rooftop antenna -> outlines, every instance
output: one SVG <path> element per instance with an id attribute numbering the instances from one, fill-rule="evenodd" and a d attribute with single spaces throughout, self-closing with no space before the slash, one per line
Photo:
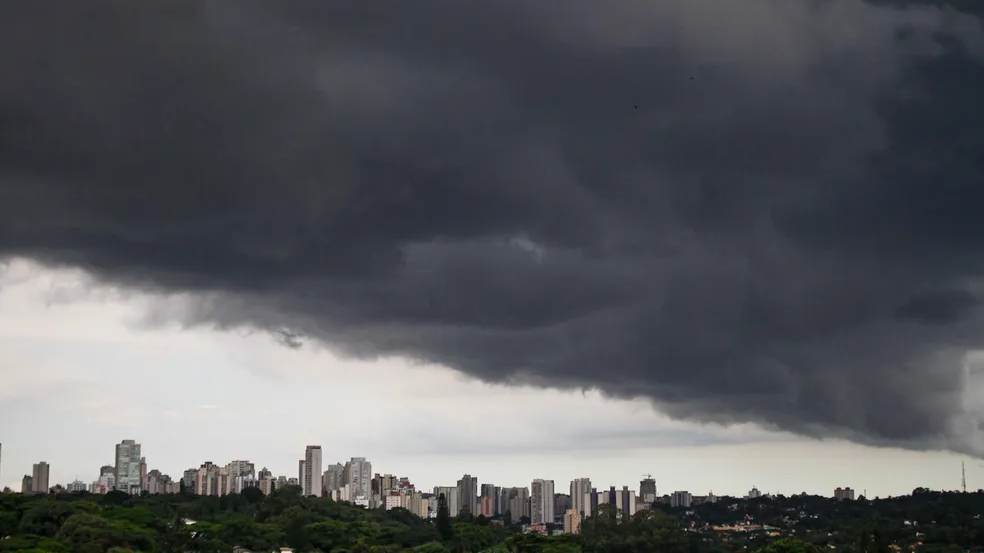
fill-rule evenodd
<path id="1" fill-rule="evenodd" d="M 967 492 L 966 484 L 965 469 L 965 464 L 963 460 L 961 463 L 961 482 L 962 492 L 965 493 Z"/>

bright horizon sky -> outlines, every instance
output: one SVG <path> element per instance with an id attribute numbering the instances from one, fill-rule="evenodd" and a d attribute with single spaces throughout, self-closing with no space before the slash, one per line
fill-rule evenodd
<path id="1" fill-rule="evenodd" d="M 294 476 L 307 444 L 322 445 L 325 465 L 358 456 L 368 457 L 375 472 L 407 476 L 424 492 L 437 485 L 453 485 L 465 472 L 500 486 L 528 486 L 533 478 L 553 478 L 557 491 L 566 493 L 570 479 L 589 476 L 596 487 L 629 485 L 634 490 L 645 473 L 655 476 L 661 494 L 683 489 L 695 494 L 743 495 L 755 485 L 764 492 L 789 494 L 803 491 L 830 496 L 836 486 L 849 486 L 872 497 L 907 493 L 914 488 L 959 489 L 961 460 L 966 462 L 968 489 L 984 488 L 984 462 L 952 454 L 866 447 L 835 440 L 819 441 L 769 432 L 751 425 L 724 427 L 670 421 L 643 401 L 606 400 L 600 393 L 490 386 L 443 367 L 419 366 L 397 359 L 346 361 L 310 345 L 291 351 L 262 333 L 147 325 L 145 316 L 153 308 L 178 300 L 96 286 L 80 271 L 46 269 L 24 260 L 13 260 L 0 277 L 0 441 L 3 445 L 0 483 L 16 491 L 33 463 L 43 460 L 51 464 L 51 485 L 79 479 L 88 484 L 97 478 L 100 465 L 113 463 L 114 445 L 125 438 L 140 442 L 149 467 L 176 477 L 208 460 L 221 464 L 245 458 L 280 475 Z"/>

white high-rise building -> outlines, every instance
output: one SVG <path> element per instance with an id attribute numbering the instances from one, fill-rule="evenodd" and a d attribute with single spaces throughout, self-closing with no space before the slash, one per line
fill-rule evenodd
<path id="1" fill-rule="evenodd" d="M 313 495 L 319 497 L 323 495 L 322 475 L 322 450 L 320 445 L 311 445 L 306 447 L 305 458 L 303 468 L 303 482 L 302 486 L 304 495 L 308 496 Z"/>
<path id="2" fill-rule="evenodd" d="M 530 502 L 532 524 L 550 524 L 554 522 L 554 482 L 551 480 L 537 479 L 532 481 Z"/>
<path id="3" fill-rule="evenodd" d="M 579 478 L 572 481 L 570 485 L 570 491 L 572 507 L 582 518 L 586 515 L 590 513 L 591 481 L 589 478 Z"/>
<path id="4" fill-rule="evenodd" d="M 141 469 L 143 461 L 141 455 L 141 445 L 132 440 L 124 440 L 116 446 L 114 475 L 115 481 L 115 489 L 134 495 L 139 495 L 141 491 Z"/>
<path id="5" fill-rule="evenodd" d="M 371 497 L 371 488 L 372 480 L 371 463 L 367 461 L 365 457 L 353 457 L 346 465 L 346 482 L 351 485 L 351 492 L 354 499 L 361 498 L 367 499 Z"/>

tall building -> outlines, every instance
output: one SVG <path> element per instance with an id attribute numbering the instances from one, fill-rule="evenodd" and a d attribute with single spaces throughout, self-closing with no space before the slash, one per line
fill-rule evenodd
<path id="1" fill-rule="evenodd" d="M 264 467 L 257 473 L 257 479 L 261 481 L 265 478 L 273 476 L 272 475 L 272 473 L 268 468 Z"/>
<path id="2" fill-rule="evenodd" d="M 312 495 L 320 497 L 323 495 L 322 476 L 322 450 L 320 445 L 310 445 L 306 448 L 303 472 L 303 482 L 304 496 Z"/>
<path id="3" fill-rule="evenodd" d="M 458 487 L 443 487 L 439 486 L 434 488 L 434 496 L 439 498 L 442 494 L 444 496 L 451 516 L 457 516 L 460 508 L 460 499 L 458 493 Z"/>
<path id="4" fill-rule="evenodd" d="M 42 461 L 33 465 L 31 480 L 31 489 L 32 493 L 48 493 L 49 489 L 49 479 L 50 467 L 46 462 Z"/>
<path id="5" fill-rule="evenodd" d="M 846 500 L 855 500 L 855 493 L 853 489 L 848 487 L 844 488 L 837 487 L 834 492 L 834 499 L 839 501 Z"/>
<path id="6" fill-rule="evenodd" d="M 650 477 L 640 481 L 640 489 L 639 494 L 643 502 L 647 504 L 652 504 L 658 499 L 656 480 Z"/>
<path id="7" fill-rule="evenodd" d="M 351 492 L 354 498 L 362 498 L 367 499 L 371 497 L 371 486 L 372 478 L 371 463 L 367 461 L 365 457 L 353 457 L 346 465 L 345 469 L 346 475 L 345 482 L 351 486 Z"/>
<path id="8" fill-rule="evenodd" d="M 26 494 L 33 493 L 33 479 L 31 475 L 24 475 L 22 480 L 21 493 Z"/>
<path id="9" fill-rule="evenodd" d="M 115 466 L 111 465 L 103 465 L 100 469 L 100 476 L 111 474 L 115 476 Z"/>
<path id="10" fill-rule="evenodd" d="M 564 516 L 563 524 L 565 533 L 574 534 L 579 534 L 581 525 L 582 515 L 576 509 L 572 508 L 567 510 Z"/>
<path id="11" fill-rule="evenodd" d="M 531 488 L 530 511 L 531 524 L 550 524 L 554 522 L 554 484 L 553 480 L 537 479 L 532 482 Z"/>
<path id="12" fill-rule="evenodd" d="M 555 515 L 559 513 L 565 513 L 572 508 L 572 499 L 570 495 L 566 494 L 558 494 L 554 494 L 554 511 Z"/>
<path id="13" fill-rule="evenodd" d="M 302 496 L 306 496 L 308 495 L 307 491 L 304 486 L 305 480 L 305 460 L 299 460 L 298 471 L 298 476 L 297 481 L 302 489 Z"/>
<path id="14" fill-rule="evenodd" d="M 116 489 L 132 495 L 139 495 L 141 491 L 141 466 L 142 462 L 141 451 L 141 446 L 133 440 L 124 440 L 116 446 L 114 477 Z"/>
<path id="15" fill-rule="evenodd" d="M 502 514 L 500 496 L 500 488 L 492 484 L 482 484 L 480 493 L 481 501 L 484 501 L 486 498 L 491 499 L 492 505 L 492 514 L 497 515 Z"/>
<path id="16" fill-rule="evenodd" d="M 504 507 L 503 514 L 507 514 L 513 523 L 517 522 L 522 518 L 530 518 L 530 492 L 528 488 L 517 488 L 502 488 L 502 495 L 504 502 Z"/>
<path id="17" fill-rule="evenodd" d="M 140 488 L 141 492 L 148 490 L 148 469 L 145 457 L 141 457 L 140 462 L 139 474 L 140 482 Z"/>
<path id="18" fill-rule="evenodd" d="M 633 516 L 636 512 L 636 495 L 633 490 L 629 490 L 627 486 L 623 486 L 622 490 L 616 490 L 615 498 L 614 502 L 623 513 L 628 517 Z"/>
<path id="19" fill-rule="evenodd" d="M 591 482 L 589 478 L 579 478 L 571 481 L 570 485 L 571 507 L 582 517 L 586 516 L 591 514 L 590 503 Z"/>
<path id="20" fill-rule="evenodd" d="M 345 465 L 338 463 L 333 465 L 329 465 L 323 474 L 323 486 L 327 492 L 332 492 L 337 491 L 342 489 L 346 483 L 346 476 Z"/>
<path id="21" fill-rule="evenodd" d="M 477 489 L 478 485 L 476 477 L 465 474 L 457 483 L 459 501 L 458 510 L 455 515 L 461 512 L 465 512 L 472 515 L 478 515 L 478 498 Z"/>

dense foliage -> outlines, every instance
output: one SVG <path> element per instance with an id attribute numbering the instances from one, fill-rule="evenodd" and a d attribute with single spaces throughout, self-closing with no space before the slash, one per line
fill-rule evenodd
<path id="1" fill-rule="evenodd" d="M 603 553 L 760 551 L 770 553 L 810 553 L 822 551 L 849 551 L 869 553 L 903 550 L 934 552 L 984 550 L 983 494 L 947 494 L 918 490 L 913 495 L 885 500 L 836 502 L 813 496 L 766 498 L 746 501 L 729 499 L 688 509 L 642 511 L 630 518 L 608 505 L 584 522 L 581 535 L 540 536 L 482 517 L 463 515 L 451 519 L 443 500 L 436 520 L 423 520 L 402 509 L 371 510 L 331 500 L 301 497 L 297 487 L 288 487 L 265 498 L 258 490 L 222 497 L 171 495 L 132 497 L 116 491 L 106 495 L 58 494 L 39 496 L 0 494 L 0 551 L 66 552 L 232 552 L 236 549 L 259 552 L 279 551 L 279 547 L 291 547 L 299 552 L 438 553 L 488 552 L 493 553 Z M 722 525 L 745 525 L 741 531 L 721 531 Z"/>

